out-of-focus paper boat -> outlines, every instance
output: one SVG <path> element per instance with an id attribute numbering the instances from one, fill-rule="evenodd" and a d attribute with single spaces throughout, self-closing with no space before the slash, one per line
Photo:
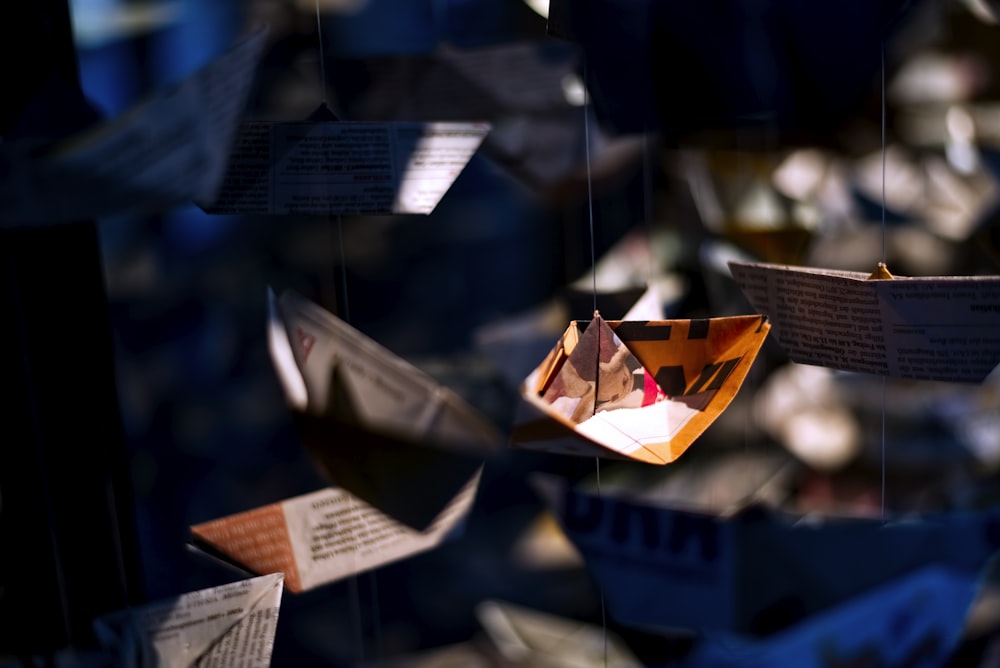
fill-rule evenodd
<path id="1" fill-rule="evenodd" d="M 115 119 L 67 139 L 37 155 L 37 149 L 16 140 L 0 144 L 0 227 L 42 226 L 91 219 L 115 213 L 160 211 L 197 200 L 213 198 L 223 179 L 231 146 L 252 85 L 257 62 L 265 42 L 266 30 L 262 30 L 237 45 L 176 86 L 146 100 Z"/>
<path id="2" fill-rule="evenodd" d="M 681 252 L 674 237 L 665 231 L 642 230 L 635 229 L 627 233 L 604 254 L 593 267 L 567 286 L 562 293 L 573 317 L 590 313 L 594 308 L 595 297 L 597 310 L 613 319 L 632 320 L 667 319 L 667 313 L 684 295 L 686 287 L 682 276 L 662 269 L 677 264 Z M 572 316 L 566 315 L 564 322 Z M 561 331 L 561 325 L 554 335 Z"/>
<path id="3" fill-rule="evenodd" d="M 107 665 L 167 668 L 220 667 L 267 668 L 270 664 L 284 580 L 282 573 L 269 572 L 265 575 L 193 592 L 170 599 L 100 617 L 94 623 L 95 633 L 107 652 L 115 657 L 113 664 Z"/>
<path id="4" fill-rule="evenodd" d="M 400 523 L 343 489 L 331 487 L 233 515 L 192 526 L 192 547 L 231 565 L 253 573 L 282 572 L 289 592 L 298 593 L 426 551 L 436 546 L 461 529 L 474 501 L 482 468 L 475 471 L 426 529 L 418 530 Z"/>
<path id="5" fill-rule="evenodd" d="M 755 310 L 767 316 L 773 326 L 776 339 L 792 361 L 857 372 L 912 379 L 980 383 L 1000 362 L 1000 276 L 893 277 L 883 266 L 874 274 L 763 263 L 730 261 L 731 274 Z"/>
<path id="6" fill-rule="evenodd" d="M 1000 203 L 1000 189 L 986 157 L 996 122 L 996 112 L 985 107 L 975 108 L 959 103 L 903 107 L 899 109 L 898 125 L 907 142 L 903 146 L 890 144 L 883 150 L 876 150 L 851 165 L 852 184 L 857 196 L 863 197 L 873 204 L 883 200 L 890 215 L 917 222 L 940 237 L 956 242 L 966 241 L 983 221 L 992 217 L 991 213 Z M 927 68 L 935 66 L 925 59 L 917 57 L 910 62 L 915 74 L 927 80 Z M 882 173 L 890 175 L 887 181 Z"/>
<path id="7" fill-rule="evenodd" d="M 674 461 L 709 427 L 734 398 L 767 335 L 770 326 L 762 316 L 738 316 L 705 319 L 642 321 L 605 321 L 597 313 L 591 321 L 573 321 L 542 363 L 523 381 L 512 441 L 519 447 L 568 454 L 610 457 L 664 465 Z"/>
<path id="8" fill-rule="evenodd" d="M 513 666 L 531 666 L 539 668 L 640 668 L 644 665 L 615 633 L 594 625 L 497 600 L 485 600 L 476 606 L 476 617 L 490 639 L 502 656 Z"/>
<path id="9" fill-rule="evenodd" d="M 480 148 L 482 155 L 506 169 L 528 187 L 546 193 L 569 178 L 583 165 L 584 117 L 579 106 L 584 92 L 576 74 L 579 68 L 579 53 L 572 45 L 548 40 L 510 42 L 467 49 L 445 44 L 431 52 L 388 59 L 381 57 L 338 61 L 335 77 L 345 81 L 363 71 L 372 81 L 365 89 L 343 101 L 346 113 L 355 119 L 369 121 L 463 121 L 474 117 L 494 124 Z M 624 139 L 606 137 L 594 123 L 591 149 L 594 183 L 599 184 L 602 165 L 614 154 Z M 619 173 L 623 166 L 615 161 Z"/>
<path id="10" fill-rule="evenodd" d="M 430 214 L 480 146 L 491 126 L 487 123 L 352 122 L 333 120 L 311 120 L 298 122 L 253 121 L 241 124 L 224 179 L 214 198 L 199 203 L 210 214 L 332 215 L 343 214 Z"/>
<path id="11" fill-rule="evenodd" d="M 977 578 L 1000 546 L 1000 511 L 926 514 L 917 519 L 895 518 L 826 518 L 808 521 L 800 516 L 752 505 L 729 517 L 622 495 L 596 494 L 573 490 L 563 480 L 538 476 L 536 487 L 566 534 L 580 552 L 588 568 L 601 587 L 611 616 L 622 624 L 645 628 L 692 628 L 760 635 L 777 632 L 897 578 L 928 566 L 940 566 Z"/>
<path id="12" fill-rule="evenodd" d="M 794 666 L 798 668 L 829 668 L 833 666 L 948 666 L 955 650 L 962 638 L 970 607 L 981 587 L 982 575 L 938 567 L 926 567 L 905 575 L 836 606 L 827 612 L 765 639 L 709 638 L 678 664 L 679 668 L 771 668 L 777 666 Z"/>
<path id="13" fill-rule="evenodd" d="M 471 639 L 448 645 L 387 656 L 382 656 L 357 664 L 357 668 L 464 668 L 468 667 L 485 668 L 514 668 L 506 665 L 493 647 L 485 639 L 474 637 Z"/>
<path id="14" fill-rule="evenodd" d="M 296 418 L 304 445 L 330 479 L 389 515 L 417 529 L 427 527 L 488 457 L 502 450 L 503 436 L 496 427 L 456 394 L 321 307 L 288 290 L 278 298 L 270 294 L 269 346 L 275 369 Z"/>
<path id="15" fill-rule="evenodd" d="M 684 151 L 677 156 L 676 169 L 687 184 L 702 223 L 714 236 L 727 239 L 736 246 L 751 252 L 757 257 L 776 262 L 796 262 L 805 255 L 815 236 L 818 216 L 808 207 L 796 202 L 781 191 L 771 180 L 780 156 L 772 153 L 717 151 Z"/>

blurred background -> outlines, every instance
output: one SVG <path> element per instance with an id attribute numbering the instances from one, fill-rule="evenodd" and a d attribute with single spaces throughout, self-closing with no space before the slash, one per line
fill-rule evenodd
<path id="1" fill-rule="evenodd" d="M 519 382 L 556 340 L 570 319 L 590 317 L 592 257 L 599 261 L 602 292 L 633 296 L 655 284 L 665 317 L 704 317 L 752 313 L 725 266 L 732 257 L 870 272 L 883 257 L 898 276 L 998 274 L 997 198 L 1000 137 L 1000 44 L 996 5 L 986 0 L 731 1 L 710 3 L 552 2 L 510 0 L 74 0 L 70 3 L 83 92 L 102 116 L 114 118 L 145 95 L 182 79 L 260 24 L 270 27 L 246 118 L 303 121 L 325 100 L 341 120 L 488 120 L 493 131 L 430 216 L 210 216 L 192 204 L 153 216 L 124 214 L 98 221 L 130 477 L 133 484 L 145 595 L 151 600 L 233 580 L 236 575 L 184 549 L 192 525 L 326 486 L 299 442 L 266 350 L 266 288 L 297 290 L 460 393 L 502 429 L 510 428 Z M 981 386 L 890 380 L 872 377 L 794 364 L 769 340 L 734 403 L 676 464 L 661 469 L 604 461 L 601 483 L 720 512 L 753 498 L 802 514 L 879 515 L 882 501 L 891 512 L 972 509 L 995 504 L 1000 453 L 1000 378 L 995 372 Z M 595 461 L 512 449 L 490 462 L 464 534 L 430 553 L 283 600 L 272 665 L 542 665 L 505 654 L 489 642 L 492 601 L 501 601 L 601 626 L 601 599 L 581 562 L 526 481 L 532 472 L 552 472 L 578 482 L 595 477 Z M 647 665 L 672 665 L 692 639 L 642 634 L 607 622 Z M 1000 617 L 985 615 L 968 631 L 952 665 L 977 665 L 1000 629 Z M 523 322 L 532 336 L 509 333 Z"/>

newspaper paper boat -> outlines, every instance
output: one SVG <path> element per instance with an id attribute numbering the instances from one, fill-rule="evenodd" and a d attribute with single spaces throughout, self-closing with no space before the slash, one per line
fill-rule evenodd
<path id="1" fill-rule="evenodd" d="M 209 214 L 314 215 L 363 214 L 431 214 L 477 150 L 492 126 L 481 122 L 339 122 L 323 104 L 308 121 L 247 121 L 240 126 L 226 173 L 213 199 L 199 204 Z"/>
<path id="2" fill-rule="evenodd" d="M 626 459 L 662 465 L 676 460 L 723 411 L 737 393 L 770 329 L 766 319 L 760 316 L 644 321 L 605 321 L 597 313 L 591 321 L 573 321 L 545 359 L 523 382 L 512 438 L 517 447 L 561 453 Z"/>
<path id="3" fill-rule="evenodd" d="M 794 666 L 798 668 L 828 668 L 832 666 L 938 666 L 953 665 L 957 645 L 969 642 L 964 636 L 969 621 L 976 613 L 974 607 L 989 573 L 968 572 L 940 566 L 928 566 L 891 580 L 782 631 L 760 638 L 723 635 L 711 636 L 686 655 L 678 668 L 770 668 L 776 666 Z"/>
<path id="4" fill-rule="evenodd" d="M 488 457 L 500 450 L 504 438 L 496 427 L 461 397 L 321 307 L 288 290 L 278 298 L 270 294 L 269 344 L 272 358 L 288 402 L 295 415 L 303 443 L 324 473 L 333 481 L 390 516 L 414 528 L 423 529 L 440 513 Z"/>
<path id="5" fill-rule="evenodd" d="M 765 635 L 787 628 L 899 578 L 928 567 L 941 567 L 979 579 L 1000 546 L 1000 514 L 997 510 L 927 513 L 918 519 L 893 517 L 885 521 L 879 518 L 831 517 L 802 522 L 802 516 L 751 504 L 727 516 L 606 492 L 600 494 L 573 489 L 564 479 L 537 475 L 532 482 L 604 593 L 611 617 L 623 625 L 649 629 L 692 628 L 738 634 Z"/>
<path id="6" fill-rule="evenodd" d="M 1000 362 L 1000 276 L 894 277 L 882 264 L 874 274 L 763 263 L 730 261 L 732 275 L 754 309 L 767 316 L 774 328 L 777 341 L 793 362 L 900 378 L 975 383 L 982 382 Z"/>
<path id="7" fill-rule="evenodd" d="M 284 574 L 287 589 L 294 593 L 303 592 L 428 551 L 461 533 L 476 496 L 482 471 L 481 467 L 475 471 L 426 528 L 418 530 L 401 523 L 342 488 L 330 487 L 192 526 L 189 547 L 194 552 L 213 559 L 228 567 L 257 574 L 279 572 Z"/>
<path id="8" fill-rule="evenodd" d="M 158 666 L 166 668 L 188 668 L 214 666 L 241 666 L 245 668 L 265 668 L 270 666 L 285 576 L 279 572 L 269 572 L 261 576 L 196 591 L 101 616 L 94 620 L 95 635 L 110 659 L 106 662 L 71 665 Z"/>
<path id="9" fill-rule="evenodd" d="M 32 140 L 9 139 L 0 143 L 0 228 L 62 224 L 125 212 L 146 213 L 161 212 L 192 201 L 214 197 L 222 183 L 239 122 L 251 90 L 258 60 L 267 43 L 268 29 L 261 29 L 244 39 L 182 81 L 137 103 L 118 116 L 40 150 Z"/>

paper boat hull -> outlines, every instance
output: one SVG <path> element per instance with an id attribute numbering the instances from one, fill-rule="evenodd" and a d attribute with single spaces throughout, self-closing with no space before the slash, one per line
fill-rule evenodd
<path id="1" fill-rule="evenodd" d="M 754 309 L 770 318 L 777 341 L 792 361 L 848 371 L 919 380 L 976 383 L 982 382 L 1000 362 L 1000 276 L 950 276 L 872 280 L 864 273 L 760 263 L 730 261 L 732 275 Z"/>

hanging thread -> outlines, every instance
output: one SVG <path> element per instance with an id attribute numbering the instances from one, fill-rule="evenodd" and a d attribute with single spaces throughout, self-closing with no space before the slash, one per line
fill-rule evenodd
<path id="1" fill-rule="evenodd" d="M 886 98 L 885 75 L 885 45 L 883 40 L 881 47 L 881 204 L 882 267 L 886 266 Z M 885 517 L 886 477 L 885 455 L 886 445 L 885 435 L 886 421 L 886 378 L 883 374 L 882 379 L 881 452 L 881 493 L 880 516 L 884 523 Z"/>
<path id="2" fill-rule="evenodd" d="M 881 46 L 881 202 L 882 206 L 881 213 L 882 217 L 881 221 L 882 243 L 882 263 L 886 264 L 886 104 L 885 81 L 885 47 L 883 42 Z"/>
<path id="3" fill-rule="evenodd" d="M 360 666 L 365 664 L 364 627 L 361 611 L 358 577 L 354 573 L 348 580 L 348 595 L 350 602 L 352 613 L 352 624 L 354 627 L 354 633 L 356 645 L 356 665 Z"/>
<path id="4" fill-rule="evenodd" d="M 358 574 L 352 574 L 348 579 L 348 593 L 355 635 L 358 663 L 363 664 L 365 659 L 364 624 L 362 617 L 359 589 Z M 345 244 L 344 244 L 342 215 L 338 214 L 336 222 L 341 273 L 340 277 L 342 300 L 338 315 L 349 324 L 351 319 L 348 292 Z M 324 107 L 329 108 L 327 93 L 323 36 L 319 0 L 315 0 L 315 8 L 319 54 L 321 96 Z M 377 596 L 376 577 L 374 572 L 370 572 L 373 623 L 376 646 L 376 651 L 380 654 L 381 635 L 380 630 L 380 616 Z M 329 223 L 333 223 L 331 213 Z"/>
<path id="5" fill-rule="evenodd" d="M 595 314 L 597 310 L 597 289 L 595 237 L 593 202 L 590 145 L 589 116 L 589 82 L 586 61 L 583 65 L 584 81 L 584 97 L 583 104 L 584 122 L 585 156 L 587 184 L 587 194 L 589 221 L 591 260 L 592 266 L 593 301 Z"/>
<path id="6" fill-rule="evenodd" d="M 648 131 L 644 130 L 642 137 L 643 169 L 643 223 L 646 231 L 649 248 L 647 287 L 653 286 L 656 274 L 656 260 L 653 228 L 651 220 L 653 208 L 652 183 L 653 179 L 653 165 L 652 154 L 649 144 Z"/>
<path id="7" fill-rule="evenodd" d="M 380 608 L 377 584 L 377 579 L 375 571 L 369 571 L 369 577 L 372 611 L 372 617 L 374 621 L 373 634 L 373 638 L 374 648 L 373 653 L 376 660 L 381 659 L 382 655 L 382 641 L 380 625 Z"/>
<path id="8" fill-rule="evenodd" d="M 589 122 L 589 81 L 586 60 L 583 64 L 584 84 L 584 98 L 583 102 L 584 124 L 585 154 L 587 185 L 587 197 L 589 221 L 594 317 L 598 316 L 597 301 L 596 249 L 593 202 Z M 608 646 L 608 641 L 605 604 L 603 586 L 598 583 L 600 600 L 603 643 L 603 656 L 605 668 L 607 666 Z M 594 410 L 596 414 L 598 391 L 597 390 L 600 374 L 600 330 L 598 330 L 598 340 L 595 376 L 595 389 Z M 601 498 L 600 471 L 600 458 L 595 456 L 595 468 L 597 484 L 598 497 Z"/>
<path id="9" fill-rule="evenodd" d="M 606 613 L 604 592 L 602 585 L 598 585 L 600 600 L 601 618 L 603 642 L 603 661 L 606 668 L 608 664 L 608 639 Z M 597 486 L 598 498 L 601 498 L 600 465 L 600 458 L 595 456 L 595 465 Z"/>
<path id="10" fill-rule="evenodd" d="M 338 240 L 341 274 L 341 289 L 342 293 L 343 319 L 350 324 L 350 310 L 347 283 L 347 277 L 346 258 L 343 234 L 342 216 L 338 214 L 337 219 Z"/>
<path id="11" fill-rule="evenodd" d="M 324 105 L 327 105 L 325 63 L 325 59 L 323 41 L 321 16 L 320 11 L 319 0 L 315 1 L 315 8 L 317 27 L 317 32 L 319 51 L 320 77 L 321 97 Z"/>

